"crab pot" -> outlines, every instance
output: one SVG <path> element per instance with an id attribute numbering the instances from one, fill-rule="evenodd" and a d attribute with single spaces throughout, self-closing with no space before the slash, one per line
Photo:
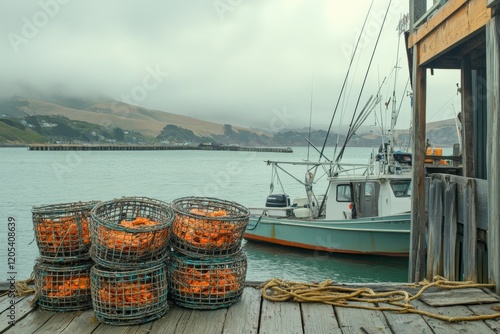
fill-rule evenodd
<path id="1" fill-rule="evenodd" d="M 249 221 L 249 210 L 242 206 L 234 202 L 226 201 L 214 198 L 196 197 L 184 197 L 171 202 L 175 213 L 175 219 L 172 226 L 172 231 L 171 246 L 178 252 L 195 257 L 230 255 L 240 251 L 244 233 Z"/>
<path id="2" fill-rule="evenodd" d="M 215 309 L 227 307 L 235 303 L 241 299 L 245 283 L 247 267 L 247 259 L 245 253 L 243 251 L 228 257 L 215 257 L 202 259 L 189 257 L 180 253 L 173 253 L 168 264 L 169 268 L 169 294 L 171 298 L 176 304 L 187 308 L 196 309 Z"/>
<path id="3" fill-rule="evenodd" d="M 90 270 L 93 264 L 91 261 L 73 264 L 69 263 L 63 264 L 49 263 L 38 261 L 34 267 L 34 272 L 36 292 L 36 300 L 37 304 L 41 309 L 53 311 L 71 311 L 84 310 L 92 308 L 90 274 Z"/>
<path id="4" fill-rule="evenodd" d="M 89 260 L 89 249 L 91 244 L 91 240 L 89 226 L 90 210 L 99 202 L 95 201 L 89 202 L 80 202 L 35 206 L 32 209 L 32 218 L 34 226 L 35 238 L 38 246 L 42 261 L 55 263 L 60 262 L 71 262 L 85 260 Z"/>
<path id="5" fill-rule="evenodd" d="M 91 257 L 97 264 L 114 269 L 132 269 L 146 267 L 150 267 L 163 262 L 168 252 L 168 241 L 170 237 L 171 226 L 174 218 L 174 214 L 169 204 L 156 200 L 142 197 L 123 198 L 97 204 L 91 212 L 91 236 L 92 242 Z"/>
<path id="6" fill-rule="evenodd" d="M 98 265 L 93 266 L 91 270 L 91 288 L 93 305 L 96 318 L 101 322 L 114 325 L 127 325 L 138 324 L 148 322 L 158 318 L 164 315 L 168 309 L 168 303 L 167 296 L 168 290 L 166 265 L 162 264 L 145 269 L 140 269 L 125 271 L 111 271 L 107 268 L 103 268 Z"/>

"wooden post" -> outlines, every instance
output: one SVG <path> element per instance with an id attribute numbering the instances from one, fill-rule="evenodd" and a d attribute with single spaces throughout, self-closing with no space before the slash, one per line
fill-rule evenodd
<path id="1" fill-rule="evenodd" d="M 488 252 L 489 282 L 496 285 L 495 293 L 500 294 L 500 177 L 498 170 L 500 163 L 500 110 L 500 17 L 496 14 L 486 26 L 486 59 L 487 73 L 486 77 L 487 83 L 487 110 L 488 124 L 487 155 L 488 201 L 489 214 L 488 217 Z"/>
<path id="2" fill-rule="evenodd" d="M 472 103 L 472 77 L 470 55 L 466 54 L 462 56 L 461 67 L 461 87 L 462 109 L 462 144 L 463 142 L 462 153 L 463 176 L 468 177 L 475 177 L 474 167 L 473 144 L 473 126 Z"/>
<path id="3" fill-rule="evenodd" d="M 426 110 L 426 68 L 419 65 L 418 44 L 413 47 L 413 79 L 414 77 L 413 92 L 414 99 L 413 108 L 413 121 L 414 131 L 413 152 L 412 175 L 412 219 L 410 252 L 409 277 L 409 282 L 418 282 L 424 278 L 425 250 L 425 227 L 426 223 L 425 198 L 425 170 L 424 166 L 425 152 Z"/>

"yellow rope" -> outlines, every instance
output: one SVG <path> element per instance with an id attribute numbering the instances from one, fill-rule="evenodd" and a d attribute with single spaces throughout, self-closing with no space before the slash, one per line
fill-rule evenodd
<path id="1" fill-rule="evenodd" d="M 467 316 L 461 317 L 451 317 L 420 310 L 416 309 L 410 302 L 420 297 L 424 291 L 432 287 L 443 289 L 486 288 L 491 288 L 495 286 L 494 284 L 478 284 L 471 281 L 462 282 L 450 281 L 440 276 L 435 276 L 432 282 L 424 280 L 415 286 L 422 288 L 413 296 L 403 290 L 398 290 L 383 292 L 375 292 L 371 289 L 367 288 L 350 288 L 333 285 L 331 280 L 326 280 L 320 283 L 308 283 L 288 281 L 275 278 L 263 283 L 260 287 L 264 298 L 271 301 L 280 302 L 286 301 L 303 302 L 317 302 L 336 306 L 371 310 L 386 311 L 401 313 L 414 313 L 450 322 L 485 320 L 500 317 L 500 313 L 488 315 Z M 374 306 L 350 304 L 351 301 L 370 303 Z M 386 303 L 391 306 L 378 306 L 379 303 Z"/>
<path id="2" fill-rule="evenodd" d="M 33 284 L 34 282 L 34 278 L 30 278 L 25 280 L 19 281 L 17 281 L 14 286 L 15 292 L 15 296 L 17 297 L 21 297 L 35 293 L 35 288 L 28 286 Z M 2 293 L 1 292 L 0 297 L 2 297 L 11 293 L 11 291 L 6 291 Z"/>
<path id="3" fill-rule="evenodd" d="M 18 297 L 26 296 L 35 293 L 35 289 L 28 285 L 32 285 L 34 282 L 34 278 L 30 278 L 22 281 L 17 281 L 15 285 L 16 295 Z"/>

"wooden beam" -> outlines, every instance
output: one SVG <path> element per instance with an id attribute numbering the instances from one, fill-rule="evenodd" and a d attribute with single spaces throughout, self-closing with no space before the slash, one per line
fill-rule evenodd
<path id="1" fill-rule="evenodd" d="M 409 47 L 413 46 L 426 36 L 441 24 L 452 14 L 467 2 L 467 0 L 451 0 L 446 3 L 443 7 L 438 10 L 433 17 L 429 19 L 426 23 L 422 24 L 414 33 L 409 36 Z"/>
<path id="2" fill-rule="evenodd" d="M 425 65 L 429 62 L 438 57 L 457 45 L 484 26 L 491 18 L 491 9 L 486 7 L 486 0 L 469 0 L 462 6 L 456 10 L 436 27 L 420 39 L 417 44 L 420 54 L 420 65 Z"/>
<path id="3" fill-rule="evenodd" d="M 500 16 L 495 16 L 488 24 L 486 28 L 486 39 L 487 51 L 486 55 L 487 71 L 486 77 L 487 83 L 487 115 L 488 119 L 487 156 L 488 200 L 489 213 L 488 218 L 488 252 L 489 282 L 496 285 L 495 292 L 500 295 L 500 176 L 498 172 L 498 166 L 500 166 L 500 82 Z"/>
<path id="4" fill-rule="evenodd" d="M 463 55 L 470 54 L 471 60 L 471 65 L 472 69 L 485 68 L 485 35 L 484 28 L 481 28 L 475 33 L 469 36 L 467 40 L 440 57 L 433 60 L 426 64 L 426 68 L 441 69 L 461 69 L 461 59 Z"/>
<path id="5" fill-rule="evenodd" d="M 474 154 L 473 115 L 473 109 L 472 72 L 470 58 L 469 54 L 462 56 L 461 73 L 461 84 L 462 118 L 462 154 L 463 176 L 468 177 L 475 177 L 474 162 Z"/>
<path id="6" fill-rule="evenodd" d="M 425 149 L 426 117 L 426 68 L 419 65 L 419 54 L 416 45 L 413 52 L 413 74 L 414 82 L 413 89 L 414 95 L 413 114 L 412 112 L 414 134 L 413 147 L 412 180 L 412 221 L 411 234 L 410 255 L 409 282 L 418 282 L 424 278 L 425 252 L 425 229 L 426 223 L 425 200 L 425 168 L 424 163 Z"/>

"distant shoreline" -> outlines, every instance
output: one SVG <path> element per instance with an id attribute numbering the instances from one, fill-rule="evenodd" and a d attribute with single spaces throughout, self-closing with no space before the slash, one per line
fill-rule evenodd
<path id="1" fill-rule="evenodd" d="M 293 149 L 290 147 L 260 147 L 246 146 L 224 145 L 218 145 L 214 146 L 206 145 L 199 145 L 195 146 L 191 145 L 177 145 L 173 146 L 159 145 L 108 145 L 110 144 L 98 145 L 70 144 L 32 144 L 30 145 L 26 145 L 30 151 L 131 151 L 154 150 L 196 150 L 219 151 L 245 151 L 268 152 L 289 153 L 293 153 Z"/>

